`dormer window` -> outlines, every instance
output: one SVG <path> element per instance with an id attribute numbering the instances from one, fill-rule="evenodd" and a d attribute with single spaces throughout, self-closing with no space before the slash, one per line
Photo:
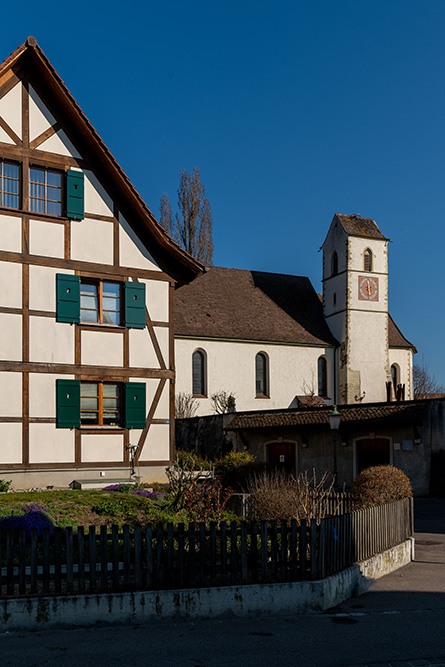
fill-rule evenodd
<path id="1" fill-rule="evenodd" d="M 364 271 L 368 272 L 372 272 L 373 268 L 373 259 L 372 252 L 368 247 L 364 252 Z"/>
<path id="2" fill-rule="evenodd" d="M 338 271 L 338 256 L 335 250 L 332 254 L 331 259 L 331 274 L 332 276 L 337 275 Z"/>

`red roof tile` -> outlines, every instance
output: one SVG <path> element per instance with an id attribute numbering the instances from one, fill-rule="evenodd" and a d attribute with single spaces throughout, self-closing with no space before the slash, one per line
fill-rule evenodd
<path id="1" fill-rule="evenodd" d="M 278 410 L 266 412 L 248 412 L 236 414 L 233 419 L 227 426 L 226 430 L 249 429 L 272 427 L 301 426 L 329 425 L 329 415 L 332 410 L 332 406 L 324 408 Z M 337 406 L 341 415 L 343 424 L 368 421 L 391 422 L 416 422 L 422 419 L 429 405 L 427 401 L 412 401 L 389 404 L 381 403 L 362 405 L 355 405 Z"/>

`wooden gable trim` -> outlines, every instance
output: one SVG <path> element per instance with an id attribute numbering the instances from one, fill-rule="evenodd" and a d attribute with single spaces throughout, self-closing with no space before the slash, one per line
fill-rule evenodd
<path id="1" fill-rule="evenodd" d="M 33 150 L 43 143 L 45 141 L 56 133 L 61 127 L 60 123 L 56 121 L 56 123 L 45 131 L 35 138 L 30 142 L 29 147 Z"/>
<path id="2" fill-rule="evenodd" d="M 188 282 L 205 268 L 179 246 L 166 234 L 91 124 L 88 120 L 43 52 L 38 46 L 34 38 L 28 38 L 27 42 L 20 47 L 0 65 L 0 78 L 19 62 L 28 73 L 38 94 L 44 99 L 51 97 L 50 109 L 54 109 L 56 117 L 61 119 L 64 128 L 71 141 L 75 132 L 76 138 L 73 142 L 99 175 L 104 186 L 114 197 L 123 213 L 128 210 L 130 214 L 125 216 L 141 240 L 151 251 L 160 265 L 165 267 L 171 277 L 181 282 Z M 83 166 L 79 160 L 68 159 L 64 158 L 66 164 L 73 166 Z M 55 155 L 43 155 L 45 161 Z"/>
<path id="3" fill-rule="evenodd" d="M 13 70 L 8 71 L 0 78 L 4 81 L 0 85 L 0 99 L 2 98 L 14 88 L 21 80 Z"/>
<path id="4" fill-rule="evenodd" d="M 0 251 L 0 261 L 7 261 L 65 269 L 78 270 L 84 277 L 95 277 L 100 278 L 105 274 L 111 276 L 120 277 L 121 279 L 131 273 L 139 278 L 169 282 L 172 283 L 172 278 L 164 272 L 142 269 L 136 269 L 105 264 L 98 264 L 76 260 L 68 260 L 59 258 L 36 255 L 30 255 L 28 249 L 29 245 L 23 245 L 24 250 L 23 254 L 6 251 Z M 23 221 L 26 217 L 29 223 L 29 217 L 38 220 L 39 216 L 23 216 Z M 4 209 L 6 215 L 9 215 L 9 209 Z"/>
<path id="5" fill-rule="evenodd" d="M 4 120 L 0 116 L 0 126 L 17 145 L 20 146 L 22 145 L 22 141 Z M 4 144 L 7 146 L 10 144 Z"/>

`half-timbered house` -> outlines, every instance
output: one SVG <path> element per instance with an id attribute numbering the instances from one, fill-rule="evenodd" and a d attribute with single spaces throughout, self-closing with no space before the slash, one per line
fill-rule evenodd
<path id="1" fill-rule="evenodd" d="M 167 236 L 89 122 L 34 39 L 30 38 L 0 65 L 0 477 L 12 479 L 15 486 L 66 485 L 76 479 L 127 477 L 133 450 L 142 479 L 158 479 L 173 456 L 174 369 L 173 296 L 175 284 L 188 282 L 203 268 Z"/>

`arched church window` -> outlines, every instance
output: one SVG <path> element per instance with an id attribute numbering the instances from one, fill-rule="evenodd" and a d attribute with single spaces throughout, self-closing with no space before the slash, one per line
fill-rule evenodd
<path id="1" fill-rule="evenodd" d="M 201 350 L 197 350 L 193 353 L 192 360 L 192 393 L 196 396 L 207 396 L 206 377 L 207 373 L 206 364 L 206 358 L 205 353 Z"/>
<path id="2" fill-rule="evenodd" d="M 261 352 L 256 355 L 255 362 L 256 395 L 257 396 L 269 396 L 269 392 L 268 379 L 269 375 L 268 368 L 268 356 L 264 353 Z"/>
<path id="3" fill-rule="evenodd" d="M 336 275 L 338 272 L 338 256 L 336 251 L 335 250 L 332 254 L 331 259 L 331 275 Z"/>
<path id="4" fill-rule="evenodd" d="M 364 252 L 364 271 L 369 272 L 373 271 L 373 261 L 372 252 L 368 247 Z"/>
<path id="5" fill-rule="evenodd" d="M 322 356 L 318 358 L 318 395 L 321 397 L 327 397 L 327 362 L 326 357 Z"/>

